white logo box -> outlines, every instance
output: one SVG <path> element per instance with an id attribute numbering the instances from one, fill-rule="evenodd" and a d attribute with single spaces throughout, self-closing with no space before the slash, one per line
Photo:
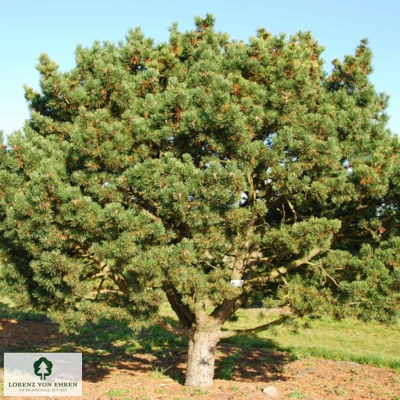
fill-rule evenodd
<path id="1" fill-rule="evenodd" d="M 4 396 L 16 396 L 20 397 L 37 396 L 47 396 L 51 397 L 62 396 L 82 396 L 82 353 L 4 353 Z"/>

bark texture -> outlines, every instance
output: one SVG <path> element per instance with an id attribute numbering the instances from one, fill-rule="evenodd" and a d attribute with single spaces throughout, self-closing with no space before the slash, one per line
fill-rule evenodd
<path id="1" fill-rule="evenodd" d="M 220 338 L 217 331 L 197 331 L 189 338 L 188 361 L 185 386 L 205 388 L 211 388 L 214 374 L 214 366 L 216 345 Z"/>

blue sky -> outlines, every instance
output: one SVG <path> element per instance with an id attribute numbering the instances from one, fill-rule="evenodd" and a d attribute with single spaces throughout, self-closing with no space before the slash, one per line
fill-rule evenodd
<path id="1" fill-rule="evenodd" d="M 180 30 L 185 31 L 193 28 L 194 16 L 213 13 L 217 20 L 216 29 L 230 34 L 231 38 L 246 40 L 254 35 L 257 28 L 263 27 L 275 34 L 284 32 L 290 35 L 300 30 L 309 30 L 327 50 L 322 54 L 326 62 L 325 70 L 330 70 L 332 60 L 353 52 L 361 38 L 367 37 L 374 54 L 372 81 L 377 91 L 389 94 L 391 100 L 388 111 L 390 117 L 389 126 L 393 133 L 400 134 L 400 81 L 399 77 L 400 63 L 400 2 L 396 0 L 371 1 L 343 0 L 328 1 L 324 0 L 277 0 L 273 1 L 265 0 L 205 0 L 198 2 L 155 0 L 148 2 L 133 0 L 0 0 L 0 127 L 6 134 L 22 127 L 24 120 L 30 117 L 22 86 L 26 84 L 37 89 L 39 74 L 34 67 L 41 52 L 47 52 L 63 72 L 74 67 L 74 51 L 78 42 L 88 48 L 95 40 L 117 42 L 124 39 L 128 29 L 140 26 L 147 36 L 154 38 L 157 42 L 168 41 L 168 28 L 174 21 L 178 22 Z"/>

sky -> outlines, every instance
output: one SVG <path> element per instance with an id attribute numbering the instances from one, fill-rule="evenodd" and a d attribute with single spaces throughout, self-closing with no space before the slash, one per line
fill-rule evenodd
<path id="1" fill-rule="evenodd" d="M 149 2 L 130 0 L 0 0 L 0 129 L 8 134 L 22 127 L 25 120 L 30 117 L 22 85 L 27 84 L 35 89 L 39 89 L 39 74 L 35 68 L 39 54 L 45 52 L 60 65 L 60 71 L 68 71 L 75 66 L 74 53 L 77 43 L 89 48 L 95 40 L 116 42 L 124 40 L 129 29 L 139 26 L 147 36 L 158 42 L 168 41 L 169 35 L 168 28 L 177 21 L 180 31 L 193 30 L 195 16 L 211 13 L 216 17 L 216 30 L 228 33 L 232 39 L 248 41 L 255 33 L 257 28 L 263 27 L 274 34 L 285 33 L 290 35 L 300 31 L 311 31 L 313 35 L 326 49 L 323 56 L 327 73 L 331 70 L 331 61 L 336 58 L 342 59 L 347 54 L 352 54 L 362 38 L 367 38 L 374 54 L 373 65 L 374 71 L 370 78 L 377 92 L 384 92 L 391 97 L 387 112 L 390 116 L 388 126 L 393 133 L 400 134 L 400 81 L 399 77 L 400 57 L 400 0 L 329 0 L 263 0 L 206 0 L 193 2 L 180 0 L 153 0 Z"/>

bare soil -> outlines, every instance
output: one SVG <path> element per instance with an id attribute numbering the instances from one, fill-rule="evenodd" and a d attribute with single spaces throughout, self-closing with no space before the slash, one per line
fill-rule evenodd
<path id="1" fill-rule="evenodd" d="M 186 354 L 168 354 L 162 357 L 151 354 L 119 354 L 117 358 L 107 355 L 102 359 L 94 358 L 83 365 L 83 399 L 130 399 L 153 400 L 215 399 L 222 400 L 251 399 L 256 400 L 270 398 L 261 391 L 268 386 L 275 386 L 279 392 L 279 399 L 302 398 L 312 400 L 346 399 L 351 400 L 371 399 L 376 400 L 400 400 L 400 374 L 393 370 L 348 362 L 335 361 L 313 358 L 291 361 L 287 354 L 269 350 L 240 350 L 241 358 L 233 368 L 231 380 L 214 379 L 212 391 L 192 390 L 184 386 Z M 68 342 L 68 337 L 59 334 L 57 326 L 46 321 L 23 321 L 0 319 L 0 352 L 34 352 L 51 351 Z M 223 365 L 220 361 L 235 354 L 239 349 L 224 343 L 218 346 L 216 365 L 216 377 L 220 376 Z M 157 378 L 151 370 L 161 370 L 168 368 L 164 376 Z M 80 352 L 79 348 L 75 347 L 72 351 Z M 63 397 L 68 400 L 73 397 Z"/>

